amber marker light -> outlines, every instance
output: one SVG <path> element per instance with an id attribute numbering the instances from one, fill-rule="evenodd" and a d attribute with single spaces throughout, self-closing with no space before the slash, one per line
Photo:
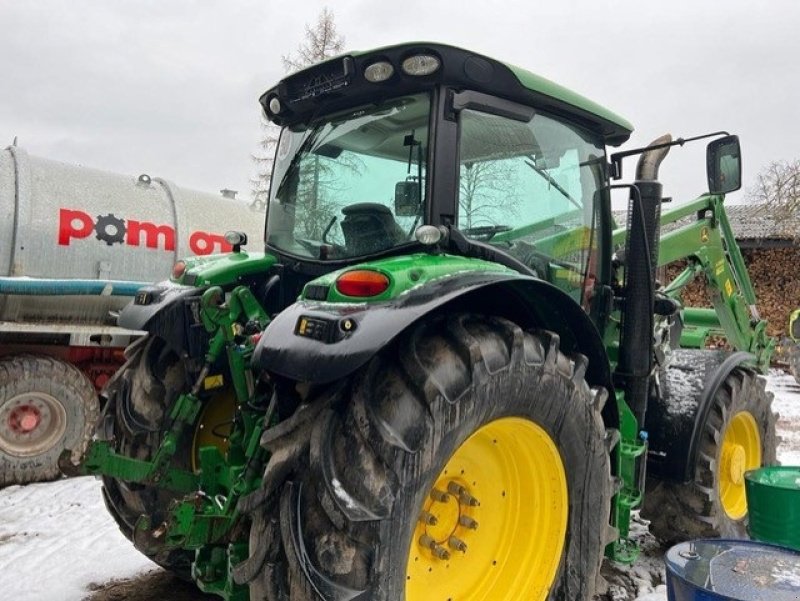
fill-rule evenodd
<path id="1" fill-rule="evenodd" d="M 371 297 L 379 295 L 388 289 L 389 285 L 389 278 L 385 275 L 379 272 L 370 270 L 354 270 L 342 274 L 336 281 L 335 285 L 338 292 L 343 295 L 354 297 Z"/>

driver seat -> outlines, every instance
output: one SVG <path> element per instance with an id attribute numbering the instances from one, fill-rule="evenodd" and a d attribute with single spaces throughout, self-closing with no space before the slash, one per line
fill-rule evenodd
<path id="1" fill-rule="evenodd" d="M 384 205 L 377 203 L 358 203 L 343 208 L 342 212 L 345 216 L 341 224 L 347 250 L 349 255 L 368 255 L 388 249 L 402 242 L 405 238 L 405 234 L 396 222 L 390 209 Z"/>

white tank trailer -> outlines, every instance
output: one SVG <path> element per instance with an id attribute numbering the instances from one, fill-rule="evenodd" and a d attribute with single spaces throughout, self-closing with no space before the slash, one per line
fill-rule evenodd
<path id="1" fill-rule="evenodd" d="M 225 252 L 231 249 L 222 236 L 229 230 L 245 231 L 252 246 L 263 241 L 263 215 L 225 189 L 218 195 L 185 189 L 163 179 L 142 174 L 135 178 L 31 156 L 14 145 L 0 153 L 0 486 L 44 480 L 58 476 L 57 458 L 67 448 L 77 456 L 90 438 L 100 409 L 97 393 L 124 361 L 123 350 L 139 333 L 116 327 L 114 313 L 127 304 L 141 285 L 166 279 L 179 257 Z"/>

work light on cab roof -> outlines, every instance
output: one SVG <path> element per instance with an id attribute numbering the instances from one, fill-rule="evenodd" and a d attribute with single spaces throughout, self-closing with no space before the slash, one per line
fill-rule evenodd
<path id="1" fill-rule="evenodd" d="M 386 61 L 378 61 L 367 66 L 364 71 L 364 76 L 366 80 L 376 84 L 387 80 L 394 74 L 394 68 L 390 62 Z"/>
<path id="2" fill-rule="evenodd" d="M 424 76 L 429 75 L 435 72 L 439 69 L 441 62 L 439 58 L 432 54 L 418 54 L 407 57 L 402 63 L 401 67 L 406 74 L 416 76 Z"/>

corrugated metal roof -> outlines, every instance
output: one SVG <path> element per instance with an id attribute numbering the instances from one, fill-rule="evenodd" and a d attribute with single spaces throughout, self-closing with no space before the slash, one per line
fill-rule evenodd
<path id="1" fill-rule="evenodd" d="M 782 212 L 778 212 L 765 205 L 731 205 L 726 207 L 728 217 L 737 239 L 746 240 L 772 239 L 777 240 L 795 240 L 800 238 L 800 215 L 787 215 Z"/>
<path id="2" fill-rule="evenodd" d="M 765 205 L 758 204 L 754 205 L 726 205 L 726 212 L 737 240 L 770 240 L 793 241 L 800 239 L 800 215 L 787 216 L 782 213 L 777 212 Z M 627 216 L 626 211 L 614 211 L 614 217 L 617 223 L 621 226 L 625 224 Z M 666 227 L 665 232 L 677 226 L 689 223 L 694 218 L 690 216 L 681 220 L 675 224 Z"/>

